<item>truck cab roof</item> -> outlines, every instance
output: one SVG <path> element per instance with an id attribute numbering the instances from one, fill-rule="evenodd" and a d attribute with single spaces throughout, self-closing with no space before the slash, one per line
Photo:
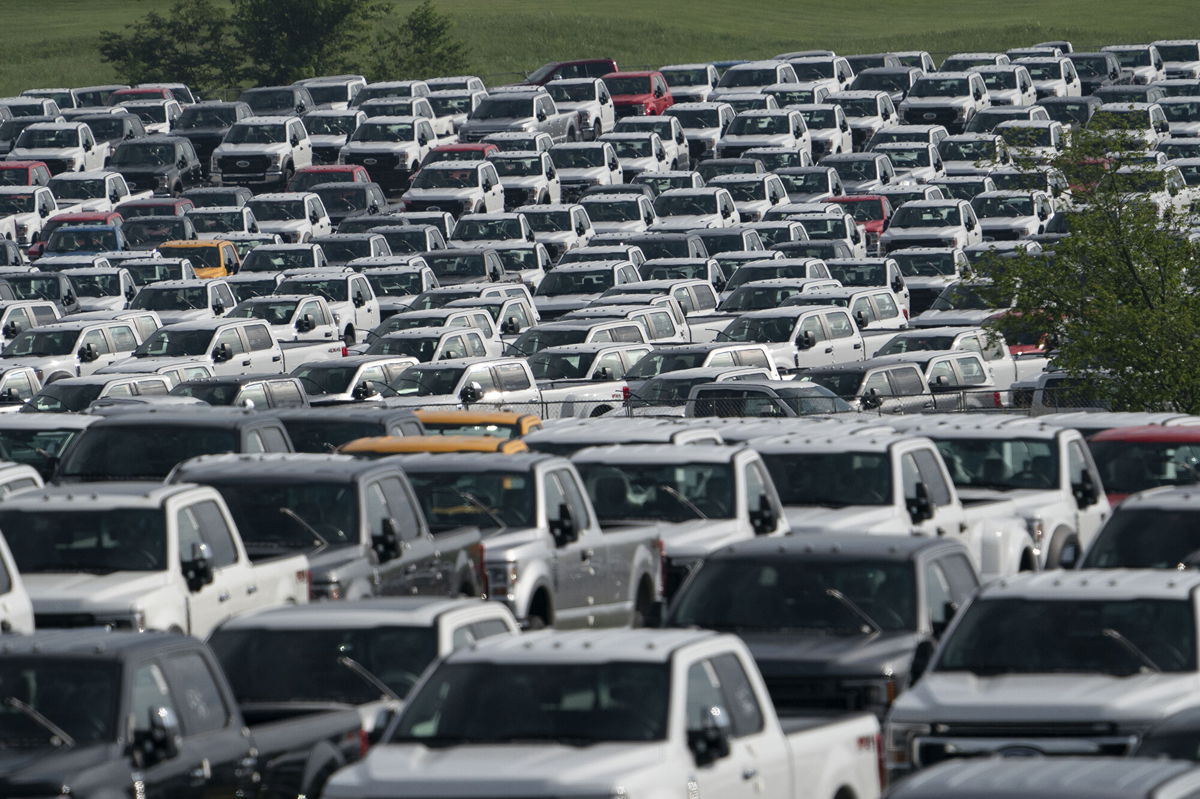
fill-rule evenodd
<path id="1" fill-rule="evenodd" d="M 501 664 L 528 663 L 589 663 L 601 661 L 615 661 L 657 663 L 669 663 L 680 649 L 719 637 L 717 633 L 696 629 L 664 630 L 636 630 L 615 629 L 607 630 L 547 631 L 516 636 L 494 636 L 484 641 L 456 651 L 446 659 L 453 664 L 479 662 Z"/>
<path id="2" fill-rule="evenodd" d="M 434 626 L 443 617 L 490 606 L 487 601 L 476 599 L 446 598 L 430 596 L 367 598 L 352 602 L 326 602 L 272 608 L 235 617 L 222 625 L 221 630 L 258 629 L 307 629 L 332 626 L 341 629 L 357 629 L 381 626 Z"/>

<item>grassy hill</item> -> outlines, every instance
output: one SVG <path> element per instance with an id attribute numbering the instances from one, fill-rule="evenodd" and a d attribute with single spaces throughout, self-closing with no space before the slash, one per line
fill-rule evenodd
<path id="1" fill-rule="evenodd" d="M 1012 0 L 1004 4 L 974 0 L 882 0 L 829 4 L 795 0 L 788 2 L 757 0 L 614 0 L 584 4 L 574 0 L 441 0 L 438 7 L 454 19 L 472 57 L 472 72 L 493 83 L 510 81 L 550 59 L 607 54 L 632 67 L 676 62 L 769 56 L 782 51 L 826 47 L 846 53 L 909 49 L 929 49 L 937 60 L 951 52 L 1002 49 L 1049 39 L 1069 38 L 1080 49 L 1106 44 L 1200 35 L 1195 0 L 1158 0 L 1153 4 L 1114 0 Z M 48 7 L 0 0 L 5 46 L 0 62 L 0 95 L 31 87 L 78 86 L 118 80 L 118 76 L 100 61 L 95 47 L 99 30 L 118 29 L 151 10 L 167 10 L 170 0 L 56 0 Z M 415 6 L 416 0 L 394 0 L 398 15 Z"/>

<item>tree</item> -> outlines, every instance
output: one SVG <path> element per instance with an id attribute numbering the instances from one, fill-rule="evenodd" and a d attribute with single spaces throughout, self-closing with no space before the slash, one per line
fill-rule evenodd
<path id="1" fill-rule="evenodd" d="M 1052 163 L 1070 186 L 1070 200 L 1059 202 L 1069 233 L 1042 256 L 1024 255 L 1009 259 L 986 259 L 977 266 L 978 274 L 992 280 L 997 297 L 1014 297 L 1014 312 L 1003 321 L 1007 327 L 1047 333 L 1056 345 L 1054 364 L 1082 381 L 1091 397 L 1120 410 L 1172 410 L 1189 413 L 1200 412 L 1200 272 L 1196 269 L 1200 250 L 1190 239 L 1189 230 L 1197 223 L 1192 201 L 1194 190 L 1185 186 L 1177 169 L 1154 166 L 1146 158 L 1144 138 L 1126 128 L 1127 119 L 1119 115 L 1092 120 L 1088 128 L 1075 132 L 1070 143 Z M 1028 162 L 1023 168 L 1032 181 L 1043 180 L 1044 167 Z"/>
<path id="2" fill-rule="evenodd" d="M 241 61 L 231 34 L 229 14 L 212 0 L 177 0 L 166 15 L 153 12 L 126 28 L 125 32 L 101 31 L 99 51 L 103 60 L 114 65 L 122 78 L 129 83 L 177 81 L 206 93 L 234 85 Z"/>
<path id="3" fill-rule="evenodd" d="M 301 78 L 348 71 L 364 57 L 361 50 L 371 37 L 374 26 L 384 17 L 390 6 L 381 0 L 290 0 L 286 4 L 273 0 L 233 0 L 232 26 L 233 36 L 247 59 L 241 74 L 257 86 L 285 84 Z"/>
<path id="4" fill-rule="evenodd" d="M 406 18 L 402 25 L 379 36 L 374 47 L 375 58 L 372 66 L 377 75 L 395 79 L 421 78 L 433 75 L 450 75 L 465 71 L 467 64 L 466 48 L 452 32 L 453 23 L 448 17 L 438 12 L 430 0 L 423 0 Z"/>

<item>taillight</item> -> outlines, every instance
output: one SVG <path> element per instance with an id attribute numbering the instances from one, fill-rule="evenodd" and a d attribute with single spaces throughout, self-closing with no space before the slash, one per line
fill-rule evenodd
<path id="1" fill-rule="evenodd" d="M 348 347 L 344 345 L 343 345 L 341 349 L 341 356 L 344 357 L 348 357 L 349 355 Z"/>
<path id="2" fill-rule="evenodd" d="M 874 743 L 876 750 L 878 774 L 880 789 L 883 790 L 888 785 L 886 755 L 883 744 L 882 733 L 877 733 L 874 737 Z"/>
<path id="3" fill-rule="evenodd" d="M 307 569 L 304 569 L 295 571 L 295 579 L 297 583 L 305 586 L 307 596 L 310 601 L 313 599 L 312 590 L 311 572 Z"/>
<path id="4" fill-rule="evenodd" d="M 360 759 L 367 756 L 370 746 L 369 736 L 366 730 L 360 727 L 358 731 L 358 744 Z"/>
<path id="5" fill-rule="evenodd" d="M 659 574 L 660 580 L 658 590 L 658 594 L 660 599 L 664 598 L 667 584 L 667 559 L 665 553 L 665 542 L 660 538 L 656 541 L 659 560 Z"/>
<path id="6" fill-rule="evenodd" d="M 630 398 L 632 394 L 630 389 L 627 385 L 622 387 L 622 399 L 627 402 Z"/>
<path id="7" fill-rule="evenodd" d="M 1002 408 L 1002 403 L 1001 392 L 997 391 L 993 393 L 993 404 L 995 408 Z"/>
<path id="8" fill-rule="evenodd" d="M 490 595 L 490 587 L 487 572 L 485 565 L 485 548 L 483 542 L 478 542 L 469 547 L 475 560 L 476 575 L 478 588 L 480 595 L 485 597 Z"/>

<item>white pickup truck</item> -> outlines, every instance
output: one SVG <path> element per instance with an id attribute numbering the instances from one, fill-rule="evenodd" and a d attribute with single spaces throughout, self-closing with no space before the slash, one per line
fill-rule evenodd
<path id="1" fill-rule="evenodd" d="M 1013 353 L 1000 331 L 976 327 L 947 327 L 920 328 L 897 332 L 874 354 L 881 356 L 921 350 L 960 350 L 980 353 L 992 375 L 992 383 L 1001 393 L 1002 404 L 1010 405 L 1010 390 L 1016 382 L 1034 379 L 1044 371 L 1049 359 L 1043 352 Z"/>
<path id="2" fill-rule="evenodd" d="M 204 637 L 223 620 L 245 611 L 309 601 L 309 567 L 306 555 L 289 555 L 251 564 L 224 500 L 215 489 L 195 485 L 95 484 L 83 493 L 76 487 L 52 487 L 7 498 L 0 516 L 10 548 L 32 598 L 37 629 L 108 625 L 127 630 L 169 630 Z"/>
<path id="3" fill-rule="evenodd" d="M 528 358 L 528 364 L 537 382 L 542 404 L 541 418 L 600 416 L 622 405 L 628 385 L 624 377 L 628 369 L 651 350 L 651 344 L 606 342 L 556 346 L 540 350 Z"/>
<path id="4" fill-rule="evenodd" d="M 365 759 L 332 775 L 323 792 L 325 799 L 381 799 L 398 796 L 485 796 L 503 799 L 583 799 L 587 797 L 686 797 L 824 799 L 875 799 L 880 793 L 878 722 L 868 713 L 825 719 L 778 719 L 750 651 L 738 638 L 694 629 L 549 632 L 523 636 L 497 636 L 450 654 L 414 688 L 400 717 Z"/>
<path id="5" fill-rule="evenodd" d="M 795 533 L 864 533 L 887 535 L 943 537 L 963 542 L 977 571 L 986 580 L 1037 568 L 1036 545 L 1013 502 L 1006 499 L 961 500 L 936 445 L 926 437 L 860 429 L 856 425 L 843 423 L 824 431 L 800 431 L 796 434 L 751 440 L 750 445 L 761 453 Z M 804 469 L 794 468 L 797 463 L 805 463 Z"/>

